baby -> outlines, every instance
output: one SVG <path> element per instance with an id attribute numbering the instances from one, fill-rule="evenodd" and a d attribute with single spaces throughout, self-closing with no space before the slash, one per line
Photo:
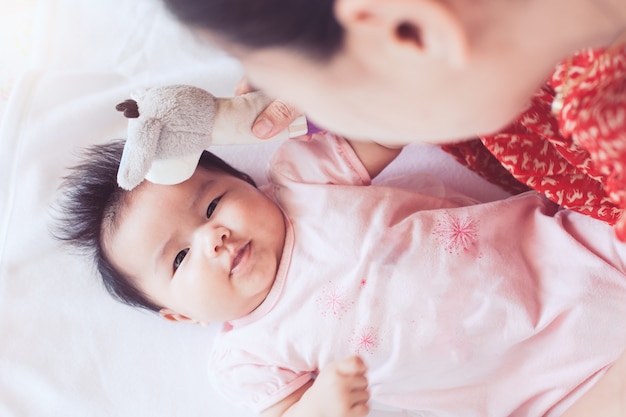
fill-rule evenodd
<path id="1" fill-rule="evenodd" d="M 109 292 L 125 303 L 158 312 L 164 319 L 202 324 L 223 322 L 210 353 L 210 376 L 217 390 L 229 399 L 265 416 L 365 416 L 370 400 L 434 417 L 559 416 L 601 378 L 626 348 L 626 327 L 619 324 L 626 313 L 626 246 L 617 242 L 608 224 L 560 208 L 534 192 L 495 202 L 462 206 L 452 200 L 370 182 L 400 151 L 365 142 L 351 142 L 332 134 L 323 132 L 282 143 L 270 161 L 268 184 L 258 189 L 249 177 L 206 151 L 192 177 L 181 184 L 165 186 L 145 181 L 132 191 L 123 191 L 115 182 L 124 142 L 96 146 L 87 153 L 85 161 L 73 169 L 64 182 L 66 219 L 60 223 L 61 238 L 92 252 Z"/>

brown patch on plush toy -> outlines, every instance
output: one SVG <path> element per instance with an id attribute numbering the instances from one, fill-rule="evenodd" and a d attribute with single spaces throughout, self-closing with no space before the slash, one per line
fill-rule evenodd
<path id="1" fill-rule="evenodd" d="M 138 105 L 136 101 L 132 99 L 128 99 L 123 102 L 116 105 L 116 110 L 121 111 L 126 118 L 138 118 L 139 114 Z"/>

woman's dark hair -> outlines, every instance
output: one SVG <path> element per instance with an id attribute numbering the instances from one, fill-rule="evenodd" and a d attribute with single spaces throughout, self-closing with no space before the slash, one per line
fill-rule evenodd
<path id="1" fill-rule="evenodd" d="M 334 0 L 163 0 L 169 10 L 182 22 L 193 27 L 206 29 L 232 43 L 252 49 L 268 47 L 285 47 L 311 56 L 317 59 L 329 60 L 342 45 L 344 32 L 334 14 Z"/>
<path id="2" fill-rule="evenodd" d="M 117 140 L 104 144 L 91 146 L 85 150 L 83 161 L 70 169 L 69 175 L 65 176 L 61 185 L 61 196 L 58 201 L 58 212 L 53 232 L 54 236 L 89 256 L 93 261 L 100 275 L 107 291 L 115 298 L 128 305 L 157 312 L 161 309 L 133 284 L 131 279 L 116 269 L 107 257 L 103 249 L 103 235 L 115 229 L 120 214 L 133 191 L 126 191 L 117 185 L 117 174 L 124 145 L 124 140 Z M 198 165 L 210 170 L 219 170 L 256 186 L 252 178 L 248 175 L 236 169 L 212 153 L 204 151 Z"/>

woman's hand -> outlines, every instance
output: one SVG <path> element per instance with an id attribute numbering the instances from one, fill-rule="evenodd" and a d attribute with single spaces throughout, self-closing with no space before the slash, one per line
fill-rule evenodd
<path id="1" fill-rule="evenodd" d="M 252 131 L 254 135 L 261 139 L 266 139 L 271 137 L 288 128 L 295 119 L 301 115 L 300 111 L 290 104 L 278 99 L 268 105 L 268 106 L 256 119 L 253 125 Z M 235 91 L 236 96 L 253 91 L 254 89 L 248 82 L 247 78 L 243 78 L 237 85 Z"/>

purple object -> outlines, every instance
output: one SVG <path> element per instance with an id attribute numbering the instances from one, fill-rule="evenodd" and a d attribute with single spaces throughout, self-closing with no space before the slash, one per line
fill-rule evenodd
<path id="1" fill-rule="evenodd" d="M 310 134 L 316 133 L 325 130 L 323 129 L 318 127 L 310 121 L 311 120 L 306 119 L 307 125 L 307 133 Z"/>

